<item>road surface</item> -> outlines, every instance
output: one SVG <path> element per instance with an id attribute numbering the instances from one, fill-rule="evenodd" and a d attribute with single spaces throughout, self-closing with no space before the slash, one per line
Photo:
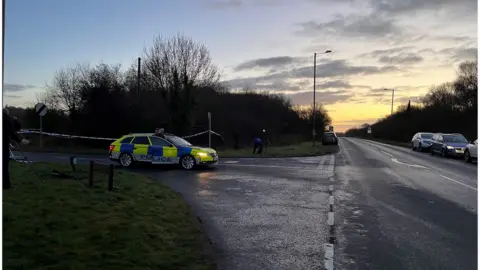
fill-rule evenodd
<path id="1" fill-rule="evenodd" d="M 134 170 L 147 174 L 164 183 L 181 193 L 192 206 L 204 225 L 217 253 L 220 269 L 326 269 L 334 269 L 328 254 L 333 251 L 335 269 L 477 269 L 477 166 L 459 160 L 447 159 L 398 147 L 358 139 L 342 138 L 340 142 L 340 154 L 320 157 L 303 158 L 265 159 L 244 158 L 240 159 L 222 159 L 216 169 L 187 171 L 149 167 Z M 41 161 L 68 162 L 69 156 L 64 154 L 27 153 L 30 159 Z M 108 164 L 108 159 L 97 156 L 80 156 L 80 163 L 86 163 L 89 159 Z M 332 233 L 335 238 L 333 249 L 328 248 Z M 329 219 L 331 211 L 334 230 L 330 230 Z M 328 195 L 333 188 L 333 199 Z"/>
<path id="2" fill-rule="evenodd" d="M 341 139 L 341 152 L 337 155 L 335 170 L 335 195 L 336 201 L 337 241 L 335 247 L 335 255 L 336 269 L 477 269 L 477 166 L 457 160 L 433 157 L 425 153 L 418 153 L 408 149 L 357 139 Z"/>

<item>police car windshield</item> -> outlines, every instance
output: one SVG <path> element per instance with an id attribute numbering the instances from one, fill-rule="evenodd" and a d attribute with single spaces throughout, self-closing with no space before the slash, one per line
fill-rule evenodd
<path id="1" fill-rule="evenodd" d="M 191 144 L 187 141 L 181 138 L 176 136 L 166 135 L 165 134 L 165 138 L 176 146 L 189 146 L 193 145 Z"/>

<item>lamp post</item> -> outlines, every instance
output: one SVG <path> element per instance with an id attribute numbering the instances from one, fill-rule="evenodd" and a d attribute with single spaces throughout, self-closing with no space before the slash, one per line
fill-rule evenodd
<path id="1" fill-rule="evenodd" d="M 392 95 L 391 110 L 391 114 L 393 114 L 393 109 L 394 99 L 394 95 L 395 89 L 389 89 L 385 88 L 384 90 L 392 90 Z"/>
<path id="2" fill-rule="evenodd" d="M 314 65 L 313 84 L 313 107 L 312 111 L 313 119 L 312 138 L 312 143 L 313 147 L 315 146 L 316 128 L 316 60 L 317 54 L 327 54 L 333 52 L 330 50 L 326 50 L 325 52 L 321 53 L 314 52 Z"/>

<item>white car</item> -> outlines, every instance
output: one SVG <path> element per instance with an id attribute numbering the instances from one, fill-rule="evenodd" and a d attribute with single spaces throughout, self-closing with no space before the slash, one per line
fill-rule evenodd
<path id="1" fill-rule="evenodd" d="M 412 149 L 422 151 L 427 150 L 431 147 L 432 143 L 433 143 L 432 138 L 434 134 L 433 133 L 423 132 L 419 132 L 414 135 L 411 142 L 412 144 Z"/>
<path id="2" fill-rule="evenodd" d="M 478 143 L 478 139 L 473 142 L 469 143 L 466 148 L 464 154 L 464 159 L 467 163 L 471 163 L 475 158 L 476 161 L 477 157 L 477 151 L 478 153 L 477 147 Z"/>

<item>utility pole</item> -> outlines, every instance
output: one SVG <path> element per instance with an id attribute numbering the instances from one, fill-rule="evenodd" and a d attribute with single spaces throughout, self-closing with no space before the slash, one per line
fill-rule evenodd
<path id="1" fill-rule="evenodd" d="M 391 110 L 391 115 L 393 115 L 393 111 L 394 99 L 394 93 L 395 89 L 390 89 L 384 88 L 385 91 L 391 90 L 392 91 L 392 95 Z"/>
<path id="2" fill-rule="evenodd" d="M 138 61 L 137 76 L 137 98 L 141 97 L 140 96 L 140 84 L 141 68 L 141 59 L 142 58 L 138 57 Z"/>
<path id="3" fill-rule="evenodd" d="M 5 17 L 6 13 L 5 11 L 6 5 L 6 0 L 3 0 L 2 3 L 2 42 L 2 81 L 2 85 L 4 85 L 4 66 L 5 58 L 4 54 L 5 46 L 5 25 L 6 21 Z"/>
<path id="4" fill-rule="evenodd" d="M 333 52 L 330 50 L 326 50 L 325 52 L 321 53 L 314 53 L 314 65 L 313 84 L 313 104 L 312 115 L 313 119 L 312 138 L 312 143 L 313 147 L 315 147 L 316 129 L 316 60 L 317 54 L 327 54 Z"/>
<path id="5" fill-rule="evenodd" d="M 314 53 L 314 64 L 313 91 L 313 102 L 312 115 L 313 119 L 312 138 L 312 146 L 315 147 L 316 131 L 316 57 L 317 53 Z"/>
<path id="6" fill-rule="evenodd" d="M 393 114 L 393 110 L 394 100 L 394 91 L 396 90 L 392 89 L 392 99 L 391 110 L 391 114 Z"/>

